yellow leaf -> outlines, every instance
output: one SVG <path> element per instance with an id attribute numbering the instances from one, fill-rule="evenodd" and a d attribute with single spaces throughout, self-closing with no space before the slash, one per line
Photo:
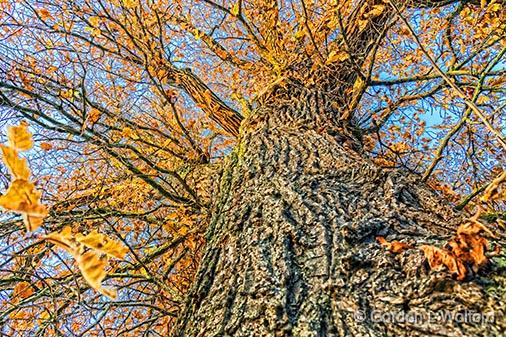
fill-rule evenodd
<path id="1" fill-rule="evenodd" d="M 385 7 L 385 5 L 381 4 L 380 5 L 376 5 L 372 6 L 372 9 L 364 16 L 368 18 L 373 18 L 379 16 L 384 11 Z"/>
<path id="2" fill-rule="evenodd" d="M 98 16 L 92 16 L 91 18 L 90 16 L 88 20 L 90 24 L 92 27 L 97 27 L 99 25 L 100 19 Z"/>
<path id="3" fill-rule="evenodd" d="M 17 179 L 12 182 L 5 195 L 0 196 L 0 206 L 8 210 L 24 213 L 30 216 L 43 217 L 47 215 L 47 208 L 43 205 L 39 204 L 41 193 L 35 190 L 35 185 L 25 180 Z"/>
<path id="4" fill-rule="evenodd" d="M 94 230 L 85 236 L 81 234 L 77 234 L 76 239 L 77 241 L 90 248 L 94 249 L 103 253 L 119 259 L 123 259 L 128 251 L 128 248 L 122 244 L 116 241 L 111 239 L 105 235 L 99 233 L 95 230 Z"/>
<path id="5" fill-rule="evenodd" d="M 135 0 L 123 0 L 123 3 L 126 8 L 131 8 L 135 7 L 136 3 L 135 4 Z"/>
<path id="6" fill-rule="evenodd" d="M 60 95 L 61 97 L 66 99 L 70 99 L 72 98 L 74 94 L 72 89 L 64 89 L 60 91 Z M 87 28 L 89 28 L 90 30 L 94 29 L 90 27 L 85 27 L 84 31 L 85 30 L 86 32 Z"/>
<path id="7" fill-rule="evenodd" d="M 480 6 L 483 10 L 487 5 L 487 0 L 481 0 L 480 2 Z"/>
<path id="8" fill-rule="evenodd" d="M 101 283 L 107 274 L 105 270 L 105 266 L 107 265 L 107 258 L 105 257 L 102 258 L 95 252 L 91 250 L 77 256 L 76 260 L 83 276 L 86 281 L 92 288 L 109 297 L 114 299 L 117 295 L 115 290 L 110 289 L 102 287 Z"/>
<path id="9" fill-rule="evenodd" d="M 41 325 L 45 323 L 44 322 L 50 318 L 50 314 L 47 310 L 43 310 L 38 316 L 37 322 Z"/>
<path id="10" fill-rule="evenodd" d="M 43 238 L 48 241 L 65 250 L 75 257 L 78 255 L 80 249 L 80 245 L 78 245 L 76 240 L 73 237 L 70 226 L 65 226 L 60 233 L 55 232 L 48 234 Z"/>
<path id="11" fill-rule="evenodd" d="M 368 20 L 358 20 L 358 25 L 359 31 L 361 31 L 365 29 L 368 23 Z"/>
<path id="12" fill-rule="evenodd" d="M 350 55 L 345 51 L 341 51 L 337 52 L 335 51 L 331 51 L 328 56 L 326 62 L 326 64 L 328 64 L 336 62 L 342 62 L 350 58 Z"/>
<path id="13" fill-rule="evenodd" d="M 19 126 L 14 126 L 8 127 L 7 132 L 8 137 L 10 145 L 15 148 L 19 150 L 24 151 L 31 149 L 33 146 L 32 134 L 28 130 L 28 126 L 26 122 L 21 122 Z"/>
<path id="14" fill-rule="evenodd" d="M 12 176 L 13 180 L 19 179 L 24 180 L 28 180 L 31 173 L 25 158 L 20 158 L 17 151 L 13 148 L 2 144 L 0 144 L 0 148 L 2 152 L 3 156 L 3 161 L 9 170 Z"/>
<path id="15" fill-rule="evenodd" d="M 502 4 L 498 3 L 494 3 L 496 4 L 491 5 L 489 9 L 492 12 L 498 12 L 502 10 Z"/>
<path id="16" fill-rule="evenodd" d="M 238 16 L 239 14 L 239 2 L 236 2 L 232 8 L 231 7 L 230 13 L 234 16 Z"/>
<path id="17" fill-rule="evenodd" d="M 295 33 L 294 37 L 297 39 L 301 39 L 300 38 L 304 37 L 305 33 L 304 29 L 300 29 Z"/>
<path id="18" fill-rule="evenodd" d="M 193 30 L 193 34 L 195 38 L 195 39 L 200 40 L 204 34 L 203 32 L 196 28 Z"/>
<path id="19" fill-rule="evenodd" d="M 28 231 L 33 231 L 35 230 L 43 224 L 44 216 L 33 216 L 23 213 L 23 222 Z"/>
<path id="20" fill-rule="evenodd" d="M 101 115 L 101 113 L 98 109 L 92 108 L 89 112 L 87 118 L 88 121 L 93 124 L 97 122 Z"/>

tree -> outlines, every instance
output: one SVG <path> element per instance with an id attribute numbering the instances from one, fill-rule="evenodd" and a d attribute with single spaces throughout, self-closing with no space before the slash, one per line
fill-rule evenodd
<path id="1" fill-rule="evenodd" d="M 1 217 L 0 319 L 4 335 L 199 336 L 365 336 L 393 335 L 498 336 L 505 327 L 504 190 L 504 152 L 506 20 L 505 1 L 458 1 L 444 0 L 404 1 L 221 1 L 59 0 L 51 1 L 0 1 L 0 109 L 3 125 L 21 125 L 9 129 L 9 144 L 2 147 L 8 172 L 1 170 L 6 191 L 0 202 L 10 212 Z M 20 141 L 30 138 L 33 132 L 35 150 Z M 18 155 L 24 149 L 32 172 Z M 107 254 L 120 258 L 105 263 Z"/>

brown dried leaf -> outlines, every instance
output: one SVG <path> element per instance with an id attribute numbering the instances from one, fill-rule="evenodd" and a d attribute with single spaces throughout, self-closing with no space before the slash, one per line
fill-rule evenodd
<path id="1" fill-rule="evenodd" d="M 443 266 L 446 266 L 449 271 L 457 275 L 457 279 L 461 280 L 465 279 L 466 275 L 466 268 L 462 261 L 454 256 L 450 251 L 432 246 L 427 245 L 423 245 L 419 248 L 421 248 L 423 252 L 429 263 L 430 268 L 433 270 L 441 270 Z"/>
<path id="2" fill-rule="evenodd" d="M 478 220 L 471 219 L 471 220 L 459 226 L 457 230 L 457 235 L 465 234 L 468 235 L 476 235 L 481 233 L 482 232 L 488 233 L 491 237 L 495 237 L 493 233 L 483 224 L 477 221 Z"/>

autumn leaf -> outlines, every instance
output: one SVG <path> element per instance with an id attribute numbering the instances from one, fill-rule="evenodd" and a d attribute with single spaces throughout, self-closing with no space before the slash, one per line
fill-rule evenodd
<path id="1" fill-rule="evenodd" d="M 465 279 L 467 272 L 466 264 L 475 272 L 477 272 L 488 263 L 488 259 L 485 254 L 488 244 L 488 240 L 479 235 L 484 232 L 492 236 L 494 234 L 482 224 L 472 218 L 471 220 L 463 224 L 457 229 L 457 235 L 449 241 L 443 249 L 432 246 L 425 245 L 420 247 L 423 251 L 429 263 L 431 269 L 439 270 L 442 266 L 446 266 L 449 271 L 457 275 L 457 279 L 461 280 Z"/>
<path id="2" fill-rule="evenodd" d="M 111 256 L 119 259 L 123 259 L 128 251 L 128 248 L 122 244 L 116 241 L 109 238 L 105 235 L 99 233 L 95 230 L 94 230 L 87 235 L 78 234 L 76 237 L 76 240 L 86 246 L 94 249 L 98 251 Z"/>
<path id="3" fill-rule="evenodd" d="M 69 226 L 65 226 L 61 232 L 54 232 L 47 235 L 42 238 L 48 241 L 65 250 L 73 256 L 76 257 L 81 249 L 77 242 L 74 238 L 71 228 Z"/>
<path id="4" fill-rule="evenodd" d="M 127 127 L 125 127 L 121 132 L 122 136 L 129 138 L 132 138 L 134 134 L 133 130 L 131 128 Z"/>
<path id="5" fill-rule="evenodd" d="M 10 171 L 12 178 L 12 182 L 5 194 L 0 197 L 0 206 L 7 210 L 18 212 L 22 214 L 23 220 L 27 231 L 33 231 L 42 225 L 45 216 L 47 216 L 47 208 L 43 205 L 39 203 L 41 193 L 35 190 L 35 185 L 28 180 L 31 173 L 25 158 L 19 158 L 17 150 L 29 150 L 33 145 L 31 134 L 28 130 L 26 122 L 21 122 L 19 126 L 8 127 L 8 138 L 11 146 L 0 144 L 0 148 L 2 151 L 2 159 Z"/>
<path id="6" fill-rule="evenodd" d="M 7 128 L 7 134 L 10 146 L 17 149 L 17 150 L 24 151 L 31 149 L 33 146 L 32 134 L 28 130 L 28 124 L 25 122 L 21 122 L 19 126 L 11 126 Z"/>
<path id="7" fill-rule="evenodd" d="M 231 9 L 230 12 L 233 16 L 238 16 L 239 14 L 239 10 L 240 10 L 239 6 L 239 2 L 236 2 Z"/>
<path id="8" fill-rule="evenodd" d="M 54 147 L 49 143 L 43 142 L 39 144 L 40 148 L 45 151 L 49 151 Z"/>
<path id="9" fill-rule="evenodd" d="M 93 27 L 97 27 L 99 25 L 100 19 L 98 16 L 91 16 L 93 17 L 89 17 L 88 20 L 91 26 Z"/>
<path id="10" fill-rule="evenodd" d="M 295 40 L 296 39 L 300 39 L 305 36 L 305 30 L 303 29 L 298 29 L 294 35 Z"/>
<path id="11" fill-rule="evenodd" d="M 30 232 L 35 230 L 40 227 L 43 223 L 45 216 L 41 216 L 29 215 L 25 213 L 22 214 L 23 220 L 24 225 L 25 224 L 26 229 Z"/>
<path id="12" fill-rule="evenodd" d="M 193 34 L 196 40 L 200 40 L 203 37 L 204 33 L 205 32 L 200 31 L 200 30 L 196 28 L 193 30 Z"/>
<path id="13" fill-rule="evenodd" d="M 366 19 L 361 19 L 363 20 L 358 20 L 357 22 L 359 30 L 359 31 L 363 31 L 366 28 L 369 21 Z"/>
<path id="14" fill-rule="evenodd" d="M 24 213 L 31 216 L 42 217 L 47 216 L 47 208 L 43 205 L 39 204 L 41 193 L 35 190 L 35 185 L 25 180 L 19 179 L 13 181 L 5 194 L 0 197 L 0 206 L 8 210 Z"/>
<path id="15" fill-rule="evenodd" d="M 80 234 L 74 235 L 70 227 L 66 226 L 59 232 L 55 232 L 45 236 L 44 239 L 67 251 L 75 258 L 82 274 L 87 283 L 94 289 L 111 298 L 116 298 L 116 291 L 102 287 L 101 283 L 107 274 L 105 270 L 107 263 L 107 255 L 114 257 L 119 259 L 123 259 L 128 249 L 121 244 L 103 235 L 93 231 L 87 235 Z M 105 258 L 100 256 L 101 253 L 106 254 Z M 85 247 L 91 248 L 85 252 Z"/>
<path id="16" fill-rule="evenodd" d="M 100 257 L 95 251 L 91 250 L 79 255 L 76 258 L 79 268 L 83 276 L 86 281 L 92 288 L 101 293 L 113 299 L 117 297 L 117 292 L 114 290 L 102 287 L 101 283 L 107 274 L 105 270 L 107 263 L 107 257 Z"/>
<path id="17" fill-rule="evenodd" d="M 35 185 L 25 180 L 18 179 L 13 181 L 4 195 L 0 196 L 0 206 L 11 211 L 20 212 L 23 217 L 23 223 L 25 224 L 26 230 L 30 232 L 35 230 L 41 226 L 47 214 L 47 207 L 39 203 L 40 193 L 35 190 Z"/>
<path id="18" fill-rule="evenodd" d="M 500 175 L 496 178 L 488 185 L 483 194 L 481 198 L 482 203 L 483 202 L 487 202 L 495 197 L 498 193 L 499 186 L 506 180 L 506 170 L 504 170 L 501 175 Z"/>
<path id="19" fill-rule="evenodd" d="M 431 269 L 434 270 L 440 270 L 446 266 L 448 270 L 452 273 L 457 275 L 457 279 L 461 280 L 465 279 L 466 275 L 466 269 L 464 265 L 461 260 L 457 259 L 452 253 L 444 249 L 441 249 L 434 246 L 427 245 L 423 245 L 419 247 L 423 251 Z"/>
<path id="20" fill-rule="evenodd" d="M 99 119 L 101 115 L 101 113 L 98 109 L 92 108 L 89 112 L 87 117 L 87 121 L 92 124 L 96 123 Z"/>
<path id="21" fill-rule="evenodd" d="M 27 298 L 33 294 L 34 290 L 30 283 L 25 281 L 21 281 L 16 284 L 13 290 L 12 297 L 14 299 L 17 301 Z"/>
<path id="22" fill-rule="evenodd" d="M 64 89 L 60 91 L 60 96 L 63 98 L 68 99 L 72 99 L 74 95 L 74 91 L 71 89 Z M 90 29 L 92 29 L 91 27 Z"/>
<path id="23" fill-rule="evenodd" d="M 367 18 L 372 18 L 376 17 L 380 15 L 384 12 L 385 6 L 386 5 L 380 4 L 378 5 L 373 5 L 371 10 L 367 13 L 364 16 Z"/>
<path id="24" fill-rule="evenodd" d="M 385 238 L 381 236 L 377 236 L 376 239 L 380 244 L 388 250 L 394 253 L 400 253 L 407 249 L 411 249 L 413 247 L 412 246 L 406 243 L 395 241 L 388 242 Z"/>
<path id="25" fill-rule="evenodd" d="M 16 149 L 6 145 L 0 144 L 0 148 L 3 155 L 2 159 L 5 164 L 9 170 L 11 174 L 13 180 L 17 179 L 22 180 L 28 180 L 31 173 L 26 159 L 24 158 L 20 158 Z"/>
<path id="26" fill-rule="evenodd" d="M 493 233 L 484 225 L 476 220 L 472 220 L 465 223 L 459 226 L 457 230 L 457 234 L 459 235 L 463 234 L 470 235 L 476 235 L 481 233 L 484 232 L 491 236 L 491 237 L 495 237 Z"/>
<path id="27" fill-rule="evenodd" d="M 42 8 L 38 10 L 38 13 L 43 21 L 44 20 L 52 19 L 52 17 L 50 13 L 47 9 L 43 8 Z"/>
<path id="28" fill-rule="evenodd" d="M 123 3 L 126 8 L 130 9 L 135 7 L 136 5 L 136 0 L 122 0 Z"/>
<path id="29" fill-rule="evenodd" d="M 325 63 L 328 64 L 330 64 L 336 62 L 342 62 L 350 58 L 350 55 L 345 51 L 341 51 L 337 52 L 335 51 L 331 51 L 329 54 Z"/>

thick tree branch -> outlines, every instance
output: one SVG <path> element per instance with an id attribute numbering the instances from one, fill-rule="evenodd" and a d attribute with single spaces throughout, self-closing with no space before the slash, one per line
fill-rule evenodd
<path id="1" fill-rule="evenodd" d="M 191 70 L 187 69 L 183 70 L 172 68 L 169 71 L 176 84 L 184 89 L 189 94 L 199 107 L 201 107 L 210 118 L 217 123 L 229 134 L 235 137 L 237 137 L 239 133 L 239 127 L 243 118 L 238 112 L 231 108 L 224 102 L 212 91 L 206 85 L 202 80 L 193 74 Z"/>

